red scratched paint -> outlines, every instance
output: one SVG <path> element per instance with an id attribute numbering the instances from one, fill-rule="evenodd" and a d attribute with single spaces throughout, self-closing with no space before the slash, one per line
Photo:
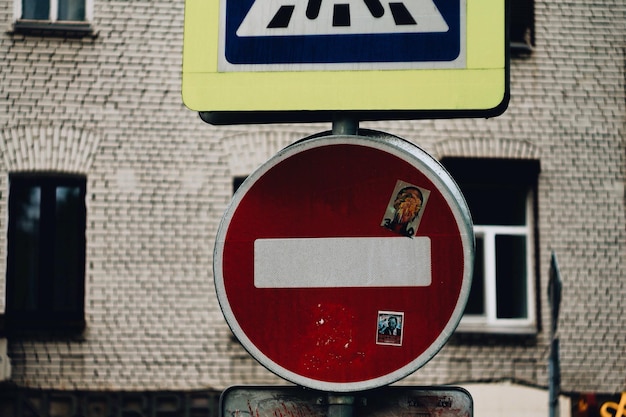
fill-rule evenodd
<path id="1" fill-rule="evenodd" d="M 255 417 L 260 417 L 259 414 L 258 409 L 253 410 L 252 406 L 249 400 L 248 401 L 247 403 L 250 414 L 250 416 Z"/>
<path id="2" fill-rule="evenodd" d="M 458 300 L 463 276 L 463 247 L 456 222 L 447 203 L 429 179 L 410 164 L 396 156 L 363 146 L 343 144 L 333 146 L 332 153 L 324 148 L 315 148 L 288 158 L 267 171 L 246 193 L 234 213 L 227 231 L 223 252 L 223 280 L 229 304 L 240 327 L 253 344 L 271 360 L 289 371 L 315 380 L 331 382 L 356 382 L 381 377 L 408 364 L 428 349 L 446 325 Z M 397 179 L 428 189 L 431 193 L 416 236 L 427 236 L 431 239 L 433 283 L 429 287 L 373 288 L 322 288 L 290 289 L 280 288 L 258 289 L 253 286 L 253 243 L 258 238 L 323 237 L 369 237 L 396 236 L 380 224 Z M 384 310 L 404 312 L 403 346 L 376 345 L 377 313 Z"/>

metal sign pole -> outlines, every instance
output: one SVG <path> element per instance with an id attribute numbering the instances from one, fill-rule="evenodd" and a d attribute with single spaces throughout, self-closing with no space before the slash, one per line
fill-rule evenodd
<path id="1" fill-rule="evenodd" d="M 358 135 L 359 121 L 352 117 L 346 115 L 342 113 L 338 113 L 333 119 L 332 126 L 332 133 L 335 135 Z"/>
<path id="2" fill-rule="evenodd" d="M 355 398 L 354 396 L 348 395 L 335 394 L 329 393 L 328 396 L 328 417 L 352 417 L 353 413 Z"/>
<path id="3" fill-rule="evenodd" d="M 559 402 L 558 400 L 560 388 L 560 369 L 558 327 L 558 319 L 560 307 L 562 288 L 562 282 L 558 263 L 556 253 L 552 251 L 549 275 L 550 275 L 548 287 L 548 297 L 551 309 L 551 323 L 550 332 L 551 340 L 549 362 L 548 366 L 549 376 L 549 417 L 559 417 Z"/>

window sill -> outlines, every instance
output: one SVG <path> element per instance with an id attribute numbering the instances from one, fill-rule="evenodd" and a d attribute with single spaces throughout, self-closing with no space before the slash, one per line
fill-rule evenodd
<path id="1" fill-rule="evenodd" d="M 8 336 L 13 337 L 50 336 L 57 336 L 63 338 L 80 336 L 84 331 L 86 327 L 85 320 L 80 318 L 72 319 L 48 320 L 39 318 L 19 317 L 12 317 L 5 314 L 0 316 L 0 335 L 4 337 Z"/>
<path id="2" fill-rule="evenodd" d="M 537 334 L 537 326 L 532 322 L 517 323 L 513 324 L 511 323 L 503 324 L 471 323 L 461 322 L 455 331 L 458 333 L 493 334 L 508 335 L 533 335 Z"/>
<path id="3" fill-rule="evenodd" d="M 511 57 L 520 58 L 524 58 L 528 57 L 532 55 L 533 49 L 532 45 L 524 42 L 510 42 L 509 45 Z"/>
<path id="4" fill-rule="evenodd" d="M 81 21 L 77 22 L 66 21 L 58 22 L 31 20 L 17 20 L 13 26 L 13 33 L 31 36 L 43 36 L 73 38 L 96 37 L 97 35 L 94 31 L 93 26 L 88 22 Z"/>

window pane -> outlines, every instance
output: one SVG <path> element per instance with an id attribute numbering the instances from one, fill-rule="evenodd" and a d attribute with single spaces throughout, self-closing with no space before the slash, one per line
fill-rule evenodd
<path id="1" fill-rule="evenodd" d="M 45 174 L 15 174 L 10 176 L 7 272 L 7 327 L 13 331 L 59 328 L 80 330 L 84 324 L 84 274 L 85 252 L 85 178 Z"/>
<path id="2" fill-rule="evenodd" d="M 9 220 L 11 224 L 9 238 L 13 242 L 12 249 L 9 253 L 12 279 L 11 281 L 12 289 L 8 302 L 13 308 L 24 311 L 36 309 L 38 301 L 39 281 L 39 245 L 40 212 L 41 190 L 39 186 L 17 186 L 11 188 L 10 201 L 11 212 Z"/>
<path id="3" fill-rule="evenodd" d="M 58 0 L 58 20 L 67 21 L 81 21 L 85 20 L 85 0 Z"/>
<path id="4" fill-rule="evenodd" d="M 510 20 L 509 31 L 510 41 L 522 43 L 530 45 L 534 45 L 534 0 L 513 0 L 509 2 L 510 12 Z"/>
<path id="5" fill-rule="evenodd" d="M 485 304 L 484 295 L 485 291 L 484 286 L 484 238 L 477 236 L 476 239 L 476 245 L 474 266 L 472 282 L 469 298 L 465 309 L 464 314 L 473 315 L 485 315 Z"/>
<path id="6" fill-rule="evenodd" d="M 526 281 L 526 236 L 514 236 L 500 235 L 496 237 L 496 281 L 497 303 L 497 318 L 524 318 L 528 317 L 527 304 Z"/>
<path id="7" fill-rule="evenodd" d="M 470 210 L 474 223 L 478 225 L 493 225 L 514 226 L 525 225 L 526 221 L 526 208 L 527 188 L 493 185 L 477 185 L 473 184 L 463 186 L 462 189 Z"/>
<path id="8" fill-rule="evenodd" d="M 82 209 L 83 205 L 81 201 L 82 196 L 79 187 L 64 187 L 58 186 L 55 193 L 56 200 L 55 219 L 54 257 L 53 296 L 52 309 L 58 311 L 76 311 L 81 305 L 82 294 L 79 285 L 82 280 L 82 257 L 84 241 L 83 224 L 84 213 Z"/>
<path id="9" fill-rule="evenodd" d="M 50 5 L 49 0 L 22 0 L 22 19 L 30 19 L 45 20 L 49 20 L 49 15 Z"/>

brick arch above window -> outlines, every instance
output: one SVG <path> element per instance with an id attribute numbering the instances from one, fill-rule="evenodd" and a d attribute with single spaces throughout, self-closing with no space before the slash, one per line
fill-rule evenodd
<path id="1" fill-rule="evenodd" d="M 89 171 L 100 141 L 99 136 L 90 130 L 66 126 L 17 126 L 0 130 L 0 161 L 5 171 L 13 172 L 28 171 L 53 171 L 85 174 Z"/>
<path id="2" fill-rule="evenodd" d="M 453 139 L 440 142 L 435 145 L 433 153 L 438 160 L 447 157 L 464 157 L 471 158 L 475 157 L 486 158 L 519 159 L 526 159 L 539 160 L 541 155 L 541 149 L 531 141 L 526 140 L 498 139 L 485 138 L 481 139 Z"/>
<path id="3" fill-rule="evenodd" d="M 286 146 L 306 136 L 302 132 L 286 131 L 260 131 L 233 135 L 223 139 L 224 147 L 228 154 L 228 162 L 231 176 L 236 177 L 246 177 Z"/>

